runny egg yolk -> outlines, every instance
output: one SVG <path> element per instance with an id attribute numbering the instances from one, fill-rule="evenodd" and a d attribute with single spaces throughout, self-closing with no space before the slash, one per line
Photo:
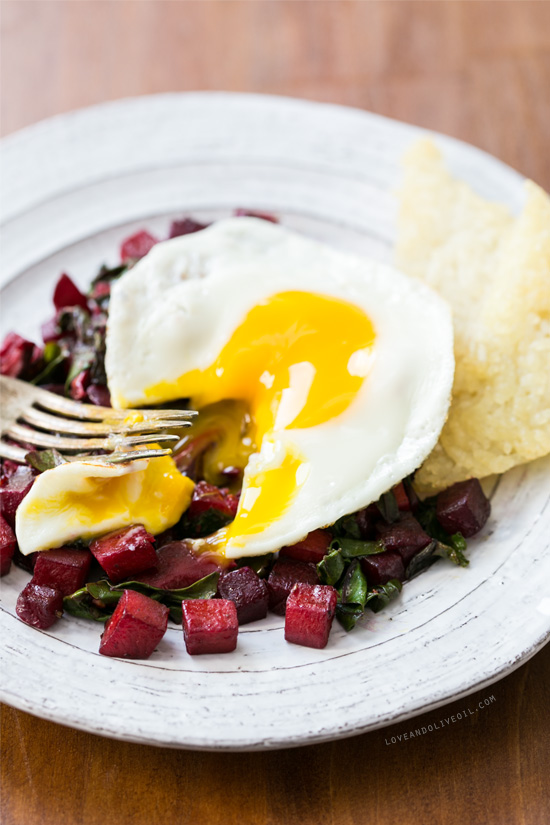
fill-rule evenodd
<path id="1" fill-rule="evenodd" d="M 157 457 L 130 465 L 108 465 L 97 463 L 93 459 L 69 462 L 39 475 L 18 509 L 16 527 L 21 550 L 24 554 L 47 549 L 80 538 L 87 540 L 116 529 L 140 523 L 154 536 L 176 523 L 189 505 L 195 484 L 179 472 L 171 457 Z"/>
<path id="2" fill-rule="evenodd" d="M 149 388 L 145 394 L 151 398 L 189 397 L 197 410 L 226 399 L 246 402 L 251 421 L 249 436 L 257 448 L 275 433 L 285 430 L 315 427 L 343 413 L 352 402 L 361 388 L 370 367 L 375 334 L 372 323 L 363 310 L 348 301 L 306 292 L 290 291 L 276 294 L 251 309 L 211 365 L 203 370 L 191 370 L 174 382 L 162 382 Z M 246 536 L 258 533 L 284 511 L 307 476 L 307 463 L 296 451 L 288 450 L 272 467 L 247 476 L 236 518 L 226 532 L 225 541 L 246 542 Z"/>

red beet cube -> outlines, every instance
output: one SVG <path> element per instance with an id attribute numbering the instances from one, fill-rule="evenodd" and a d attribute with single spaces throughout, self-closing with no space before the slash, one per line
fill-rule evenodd
<path id="1" fill-rule="evenodd" d="M 33 360 L 35 345 L 31 342 L 23 338 L 15 333 L 11 332 L 6 335 L 0 350 L 0 374 L 11 377 L 22 377 L 27 370 Z"/>
<path id="2" fill-rule="evenodd" d="M 9 459 L 1 459 L 0 475 L 0 479 L 7 479 L 11 477 L 22 465 L 18 463 Z"/>
<path id="3" fill-rule="evenodd" d="M 155 538 L 148 533 L 142 525 L 134 525 L 111 533 L 93 541 L 90 545 L 90 550 L 107 574 L 110 581 L 116 583 L 129 579 L 145 571 L 157 566 L 157 558 L 153 544 Z"/>
<path id="4" fill-rule="evenodd" d="M 92 557 L 89 551 L 71 548 L 60 548 L 39 553 L 35 563 L 32 582 L 39 585 L 53 587 L 62 592 L 63 596 L 69 595 L 84 586 L 86 582 Z"/>
<path id="5" fill-rule="evenodd" d="M 234 519 L 238 506 L 239 497 L 229 493 L 226 488 L 220 488 L 201 480 L 195 486 L 190 506 L 186 512 L 182 523 L 183 533 L 186 537 L 196 538 L 209 535 L 227 524 Z"/>
<path id="6" fill-rule="evenodd" d="M 210 224 L 202 224 L 190 218 L 182 218 L 184 219 L 172 221 L 170 228 L 169 238 L 172 238 L 194 233 L 204 229 Z"/>
<path id="7" fill-rule="evenodd" d="M 278 615 L 284 615 L 288 596 L 296 583 L 318 584 L 319 582 L 315 567 L 308 563 L 287 559 L 280 559 L 275 564 L 268 578 L 267 584 L 269 593 L 269 608 Z"/>
<path id="8" fill-rule="evenodd" d="M 398 579 L 403 582 L 405 575 L 405 569 L 401 555 L 396 551 L 388 550 L 382 553 L 365 557 L 361 559 L 361 566 L 369 585 L 379 585 L 387 583 L 391 579 Z"/>
<path id="9" fill-rule="evenodd" d="M 192 500 L 188 509 L 187 514 L 190 519 L 194 519 L 211 509 L 219 510 L 223 515 L 230 519 L 234 519 L 238 508 L 238 497 L 227 492 L 227 490 L 220 488 L 205 481 L 199 481 L 195 486 L 193 493 Z"/>
<path id="10" fill-rule="evenodd" d="M 387 549 L 397 551 L 400 555 L 405 566 L 415 554 L 428 545 L 432 539 L 423 529 L 419 523 L 412 515 L 406 514 L 397 522 L 390 524 L 378 523 L 377 528 L 378 536 Z"/>
<path id="11" fill-rule="evenodd" d="M 158 243 L 158 239 L 143 229 L 128 238 L 122 244 L 120 250 L 120 257 L 123 262 L 133 259 L 139 259 L 143 257 Z"/>
<path id="12" fill-rule="evenodd" d="M 320 529 L 310 532 L 305 539 L 291 546 L 283 547 L 278 554 L 282 557 L 292 558 L 297 560 L 316 564 L 321 561 L 324 556 L 327 552 L 332 539 L 332 534 L 327 530 Z"/>
<path id="13" fill-rule="evenodd" d="M 124 590 L 122 595 L 111 617 L 107 622 L 101 638 L 99 650 L 100 654 L 114 657 L 136 659 L 146 659 L 151 655 L 164 636 L 167 626 L 169 611 L 167 607 L 143 594 L 130 590 Z"/>
<path id="14" fill-rule="evenodd" d="M 88 310 L 87 298 L 80 291 L 68 275 L 62 274 L 57 283 L 54 291 L 53 302 L 55 307 L 58 311 L 67 307 L 78 306 L 85 310 Z"/>
<path id="15" fill-rule="evenodd" d="M 90 384 L 87 388 L 86 392 L 87 398 L 92 404 L 100 406 L 109 407 L 111 406 L 111 400 L 109 391 L 107 386 L 103 384 Z"/>
<path id="16" fill-rule="evenodd" d="M 483 527 L 489 518 L 491 507 L 489 500 L 487 499 L 477 478 L 473 478 L 456 484 L 437 495 L 436 516 L 441 526 L 451 535 L 460 531 L 465 538 L 471 537 Z"/>
<path id="17" fill-rule="evenodd" d="M 15 515 L 18 506 L 30 489 L 34 481 L 35 473 L 30 467 L 21 466 L 9 477 L 3 477 L 0 481 L 0 512 L 11 527 L 15 527 Z"/>
<path id="18" fill-rule="evenodd" d="M 12 560 L 16 566 L 32 574 L 38 553 L 38 552 L 30 553 L 32 554 L 23 555 L 16 544 Z"/>
<path id="19" fill-rule="evenodd" d="M 410 501 L 404 486 L 403 482 L 401 482 L 393 487 L 392 489 L 399 511 L 410 511 L 411 509 Z"/>
<path id="20" fill-rule="evenodd" d="M 224 653 L 231 652 L 237 647 L 238 625 L 237 609 L 234 601 L 226 599 L 217 599 L 211 600 L 197 599 L 195 600 L 183 600 L 182 605 L 184 638 L 188 654 Z"/>
<path id="21" fill-rule="evenodd" d="M 11 563 L 15 550 L 17 544 L 15 535 L 12 529 L 2 515 L 0 515 L 0 577 L 9 573 L 11 567 Z"/>
<path id="22" fill-rule="evenodd" d="M 287 600 L 285 620 L 285 640 L 296 644 L 321 649 L 327 644 L 337 604 L 337 591 L 331 586 L 298 583 L 293 588 Z"/>
<path id="23" fill-rule="evenodd" d="M 380 513 L 375 503 L 356 512 L 355 517 L 356 522 L 359 528 L 361 539 L 370 541 L 376 537 L 376 526 L 380 518 Z"/>
<path id="24" fill-rule="evenodd" d="M 63 594 L 55 588 L 38 585 L 32 581 L 27 584 L 18 597 L 16 605 L 16 613 L 21 620 L 27 624 L 42 629 L 48 629 L 63 613 Z"/>
<path id="25" fill-rule="evenodd" d="M 162 589 L 174 589 L 186 587 L 211 573 L 222 571 L 218 558 L 206 553 L 198 556 L 192 551 L 190 543 L 185 541 L 177 541 L 166 544 L 157 550 L 157 570 L 142 574 L 137 577 L 140 581 Z"/>
<path id="26" fill-rule="evenodd" d="M 224 573 L 220 578 L 218 588 L 219 595 L 224 599 L 233 601 L 237 609 L 238 623 L 243 624 L 262 619 L 267 615 L 269 596 L 266 583 L 249 567 L 243 567 L 238 569 Z"/>
<path id="27" fill-rule="evenodd" d="M 85 399 L 87 395 L 87 388 L 90 383 L 91 373 L 89 369 L 86 369 L 77 374 L 70 384 L 69 393 L 74 400 L 81 401 Z"/>

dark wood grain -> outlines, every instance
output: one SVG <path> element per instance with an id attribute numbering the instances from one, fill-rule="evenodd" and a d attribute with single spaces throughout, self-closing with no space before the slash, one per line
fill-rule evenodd
<path id="1" fill-rule="evenodd" d="M 0 130 L 5 134 L 53 114 L 119 97 L 174 90 L 223 89 L 290 95 L 357 106 L 457 136 L 486 149 L 550 189 L 550 2 L 360 2 L 314 0 L 310 2 L 207 0 L 180 3 L 175 0 L 68 0 L 6 0 L 2 5 Z M 550 714 L 548 708 L 549 646 L 527 664 L 497 684 L 466 699 L 412 721 L 353 739 L 307 748 L 260 754 L 205 754 L 161 749 L 112 741 L 45 722 L 4 706 L 2 721 L 3 825 L 190 823 L 194 825 L 349 825 L 407 823 L 546 825 L 550 820 Z M 408 740 L 396 738 L 432 724 L 440 728 Z M 464 720 L 441 722 L 466 709 Z M 481 710 L 478 702 L 495 698 Z"/>
<path id="2" fill-rule="evenodd" d="M 192 823 L 196 825 L 333 825 L 383 825 L 387 823 L 545 825 L 549 822 L 550 766 L 547 687 L 550 679 L 550 645 L 528 663 L 497 684 L 436 711 L 380 731 L 337 742 L 297 749 L 265 753 L 220 754 L 177 751 L 118 742 L 61 727 L 5 707 L 3 715 L 4 824 L 21 823 L 102 825 L 111 820 L 123 823 Z M 423 729 L 427 731 L 405 741 L 404 736 Z"/>

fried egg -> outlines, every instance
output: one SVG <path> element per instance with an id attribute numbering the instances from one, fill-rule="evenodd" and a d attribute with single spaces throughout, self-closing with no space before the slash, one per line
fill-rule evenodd
<path id="1" fill-rule="evenodd" d="M 178 471 L 172 457 L 158 457 L 111 465 L 88 459 L 68 462 L 40 474 L 16 511 L 16 534 L 20 551 L 24 555 L 69 544 L 78 539 L 87 540 L 139 522 L 154 536 L 175 524 L 189 505 L 194 487 L 193 482 Z"/>
<path id="2" fill-rule="evenodd" d="M 372 502 L 420 465 L 436 443 L 447 414 L 454 370 L 452 322 L 447 304 L 428 287 L 383 264 L 344 253 L 273 224 L 252 218 L 234 218 L 219 222 L 200 232 L 161 243 L 116 282 L 112 292 L 107 337 L 106 367 L 113 405 L 119 408 L 155 404 L 185 397 L 202 414 L 223 403 L 244 403 L 251 423 L 245 437 L 252 448 L 245 467 L 240 505 L 234 522 L 211 539 L 213 548 L 231 558 L 264 554 L 301 540 L 306 534 Z"/>

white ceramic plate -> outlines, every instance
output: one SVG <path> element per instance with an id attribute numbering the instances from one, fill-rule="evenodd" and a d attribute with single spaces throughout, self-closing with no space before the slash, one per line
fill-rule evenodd
<path id="1" fill-rule="evenodd" d="M 191 657 L 185 653 L 181 630 L 172 625 L 155 654 L 146 662 L 116 660 L 98 656 L 100 625 L 70 618 L 62 620 L 48 632 L 34 630 L 15 619 L 15 598 L 29 576 L 16 568 L 1 581 L 2 699 L 15 707 L 63 724 L 126 740 L 200 749 L 263 749 L 317 742 L 362 732 L 410 717 L 490 684 L 536 653 L 550 633 L 550 462 L 540 461 L 505 474 L 492 492 L 493 515 L 481 538 L 470 542 L 470 568 L 461 570 L 442 562 L 405 586 L 401 599 L 348 635 L 335 625 L 327 649 L 318 651 L 286 644 L 278 617 L 241 628 L 237 652 L 223 656 Z M 393 190 L 398 181 L 400 154 L 421 131 L 414 127 L 350 109 L 279 98 L 203 93 L 126 100 L 55 118 L 10 137 L 3 142 L 2 332 L 9 328 L 38 339 L 39 324 L 50 315 L 52 285 L 63 270 L 85 285 L 103 261 L 115 263 L 119 241 L 139 226 L 166 234 L 171 217 L 190 214 L 204 219 L 227 215 L 235 205 L 279 213 L 284 224 L 335 245 L 390 260 L 393 240 Z M 452 170 L 486 196 L 518 209 L 523 198 L 521 176 L 484 153 L 443 136 L 436 137 Z"/>

